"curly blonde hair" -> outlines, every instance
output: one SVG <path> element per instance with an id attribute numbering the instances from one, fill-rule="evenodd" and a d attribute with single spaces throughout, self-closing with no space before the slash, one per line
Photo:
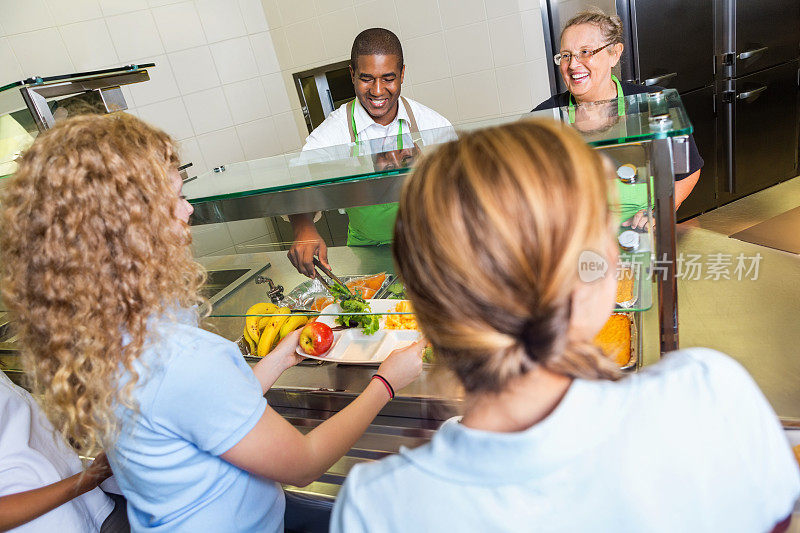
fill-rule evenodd
<path id="1" fill-rule="evenodd" d="M 527 120 L 469 133 L 443 146 L 422 160 L 404 186 L 400 201 L 393 248 L 394 259 L 426 338 L 431 341 L 437 357 L 458 376 L 467 392 L 499 392 L 513 379 L 539 366 L 560 374 L 587 379 L 616 379 L 621 375 L 616 366 L 599 348 L 583 339 L 569 338 L 572 293 L 579 283 L 578 262 L 581 252 L 611 240 L 613 217 L 608 204 L 614 170 L 570 128 L 554 121 Z"/>
<path id="2" fill-rule="evenodd" d="M 189 226 L 176 218 L 175 210 L 179 200 L 169 179 L 178 162 L 175 145 L 168 135 L 129 115 L 121 114 L 71 117 L 40 136 L 19 160 L 19 168 L 2 195 L 0 246 L 2 250 L 2 295 L 17 324 L 24 367 L 33 379 L 33 389 L 43 395 L 42 405 L 51 421 L 80 453 L 90 454 L 109 444 L 117 431 L 113 410 L 118 403 L 136 409 L 131 393 L 140 376 L 133 366 L 146 341 L 148 317 L 164 313 L 177 306 L 188 307 L 204 302 L 198 291 L 206 276 L 191 255 Z M 118 379 L 125 370 L 132 377 L 124 387 L 118 387 Z"/>

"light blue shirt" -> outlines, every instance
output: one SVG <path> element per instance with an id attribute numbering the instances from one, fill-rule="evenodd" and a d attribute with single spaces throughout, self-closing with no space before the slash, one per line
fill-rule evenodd
<path id="1" fill-rule="evenodd" d="M 261 386 L 234 343 L 197 327 L 195 314 L 183 310 L 175 317 L 149 321 L 150 338 L 135 366 L 141 377 L 133 392 L 140 412 L 134 413 L 122 408 L 116 409 L 122 424 L 119 436 L 108 456 L 120 487 L 128 500 L 128 513 L 132 531 L 167 532 L 241 532 L 250 531 L 269 532 L 282 531 L 285 501 L 282 490 L 277 483 L 257 477 L 218 457 L 235 445 L 254 427 L 266 408 Z M 120 382 L 129 380 L 126 373 Z"/>
<path id="2" fill-rule="evenodd" d="M 730 358 L 712 350 L 695 348 L 672 353 L 659 363 L 618 382 L 575 380 L 557 408 L 543 421 L 520 433 L 495 433 L 466 428 L 456 418 L 445 422 L 429 444 L 351 470 L 334 509 L 330 531 L 352 533 L 471 531 L 636 532 L 765 532 L 789 515 L 800 492 L 800 474 L 776 415 L 746 371 Z"/>

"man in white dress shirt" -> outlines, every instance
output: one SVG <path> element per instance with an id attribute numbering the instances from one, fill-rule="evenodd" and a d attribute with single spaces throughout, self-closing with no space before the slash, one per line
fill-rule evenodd
<path id="1" fill-rule="evenodd" d="M 342 145 L 347 147 L 345 158 L 350 152 L 351 147 L 377 143 L 381 145 L 371 151 L 380 153 L 392 150 L 396 157 L 388 159 L 410 159 L 416 151 L 409 134 L 423 132 L 420 137 L 432 136 L 441 139 L 452 135 L 452 127 L 449 121 L 426 106 L 400 95 L 405 68 L 401 43 L 395 34 L 384 28 L 372 28 L 361 32 L 355 39 L 351 52 L 350 70 L 356 96 L 354 100 L 336 109 L 307 137 L 303 152 Z M 397 203 L 346 209 L 349 219 L 347 245 L 354 246 L 389 244 L 391 241 Z M 288 254 L 290 261 L 303 274 L 314 278 L 313 259 L 315 255 L 327 265 L 327 246 L 317 231 L 311 214 L 290 215 L 294 231 L 294 242 Z M 436 131 L 449 133 L 437 135 Z"/>

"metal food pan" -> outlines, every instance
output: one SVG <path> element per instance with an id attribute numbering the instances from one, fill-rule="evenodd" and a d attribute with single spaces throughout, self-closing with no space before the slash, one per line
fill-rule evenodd
<path id="1" fill-rule="evenodd" d="M 374 297 L 376 299 L 385 299 L 388 292 L 389 287 L 399 278 L 393 274 L 389 273 L 384 281 L 384 282 L 380 288 L 376 293 Z"/>
<path id="2" fill-rule="evenodd" d="M 640 356 L 642 346 L 641 339 L 639 334 L 641 313 L 630 313 L 618 313 L 625 315 L 630 321 L 630 344 L 631 342 L 630 357 L 628 363 L 620 368 L 623 371 L 634 371 L 639 368 Z"/>
<path id="3" fill-rule="evenodd" d="M 328 290 L 322 285 L 318 279 L 311 279 L 303 282 L 296 286 L 288 293 L 284 297 L 281 304 L 289 307 L 292 309 L 307 309 L 311 307 L 316 299 L 320 297 L 330 297 Z M 385 293 L 392 282 L 396 279 L 394 275 L 387 272 L 380 272 L 373 274 L 363 274 L 339 275 L 342 282 L 347 283 L 355 279 L 385 273 L 386 278 L 375 294 L 371 299 L 376 299 L 380 298 L 381 293 Z"/>
<path id="4" fill-rule="evenodd" d="M 637 275 L 634 266 L 635 263 L 622 263 L 623 267 L 629 267 L 634 273 L 633 277 L 632 298 L 623 302 L 615 302 L 616 309 L 628 309 L 634 307 L 640 301 L 641 291 L 641 279 L 642 275 L 640 271 Z"/>

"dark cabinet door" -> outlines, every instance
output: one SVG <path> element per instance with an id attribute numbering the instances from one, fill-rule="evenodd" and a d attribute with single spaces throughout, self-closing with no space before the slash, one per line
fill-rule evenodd
<path id="1" fill-rule="evenodd" d="M 733 75 L 739 77 L 765 68 L 796 59 L 800 54 L 800 2 L 796 0 L 735 0 L 735 19 L 736 69 Z"/>
<path id="2" fill-rule="evenodd" d="M 714 102 L 715 94 L 713 85 L 705 88 L 680 95 L 694 130 L 693 135 L 700 154 L 704 161 L 704 165 L 699 179 L 691 194 L 682 203 L 677 213 L 677 219 L 681 221 L 716 207 L 717 176 L 716 155 L 716 118 L 714 110 Z"/>
<path id="3" fill-rule="evenodd" d="M 714 51 L 713 0 L 632 0 L 634 27 L 634 36 L 638 53 L 639 81 L 644 84 L 675 88 L 681 93 L 713 84 L 714 75 L 713 55 Z"/>
<path id="4" fill-rule="evenodd" d="M 728 201 L 764 188 L 794 176 L 797 168 L 798 148 L 798 123 L 800 119 L 798 79 L 800 62 L 794 61 L 747 76 L 727 81 L 728 87 L 723 96 L 719 121 L 724 153 L 724 171 L 720 180 L 722 201 Z"/>

